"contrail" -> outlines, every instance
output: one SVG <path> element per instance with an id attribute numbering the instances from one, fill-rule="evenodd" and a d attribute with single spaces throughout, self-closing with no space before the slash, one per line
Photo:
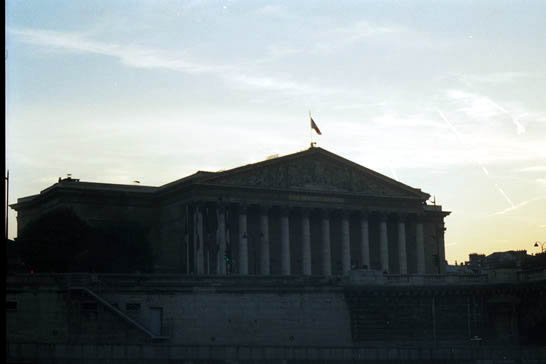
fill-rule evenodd
<path id="1" fill-rule="evenodd" d="M 534 201 L 542 200 L 546 199 L 546 196 L 539 196 L 522 202 L 516 205 L 505 209 L 494 213 L 489 216 L 498 215 L 502 215 L 509 212 L 524 206 L 531 202 L 536 202 Z"/>
<path id="2" fill-rule="evenodd" d="M 519 118 L 520 119 L 522 115 L 516 118 L 514 118 L 510 112 L 509 112 L 504 108 L 498 104 L 496 103 L 487 96 L 486 97 L 488 102 L 496 108 L 510 117 L 513 123 L 516 127 L 516 131 L 518 135 L 522 134 L 526 132 L 525 126 L 519 122 Z M 475 92 L 475 89 L 472 84 L 466 77 L 465 75 L 461 75 L 460 77 L 463 82 L 471 89 Z"/>
<path id="3" fill-rule="evenodd" d="M 497 189 L 504 197 L 512 207 L 515 207 L 514 203 L 511 200 L 508 196 L 504 191 L 504 190 L 497 185 L 497 183 L 494 183 L 494 184 Z"/>
<path id="4" fill-rule="evenodd" d="M 472 147 L 470 144 L 464 141 L 462 136 L 455 127 L 443 113 L 441 110 L 437 109 L 436 110 L 444 121 L 445 121 L 456 136 L 460 143 L 469 148 Z M 517 208 L 507 194 L 500 188 L 496 182 L 492 181 L 494 186 L 497 190 L 505 199 L 510 205 L 512 209 Z M 486 177 L 491 180 L 492 179 L 488 171 L 478 159 L 474 158 L 473 161 L 475 164 L 479 166 Z"/>
<path id="5" fill-rule="evenodd" d="M 517 129 L 517 134 L 519 135 L 525 133 L 525 129 L 524 125 L 519 122 L 519 118 L 515 118 L 504 108 L 490 99 L 488 97 L 488 101 L 496 108 L 509 116 L 516 127 Z"/>

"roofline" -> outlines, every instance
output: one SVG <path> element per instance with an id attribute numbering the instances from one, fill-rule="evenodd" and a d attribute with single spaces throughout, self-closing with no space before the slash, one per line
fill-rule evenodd
<path id="1" fill-rule="evenodd" d="M 418 197 L 426 201 L 430 198 L 430 194 L 427 193 L 395 180 L 382 174 L 365 167 L 346 158 L 342 157 L 320 147 L 310 147 L 308 149 L 271 159 L 267 159 L 262 161 L 241 166 L 220 172 L 216 172 L 209 176 L 203 178 L 195 182 L 202 183 L 206 183 L 212 179 L 241 172 L 257 167 L 266 166 L 274 164 L 300 156 L 315 153 L 322 153 L 339 160 L 340 161 L 358 168 L 386 182 L 402 188 L 409 192 L 414 193 Z"/>
<path id="2" fill-rule="evenodd" d="M 430 198 L 430 194 L 405 184 L 329 151 L 319 147 L 311 147 L 307 149 L 275 158 L 263 160 L 255 163 L 251 163 L 241 166 L 218 172 L 204 171 L 198 171 L 192 174 L 182 178 L 157 187 L 155 186 L 132 185 L 94 182 L 66 181 L 57 182 L 43 190 L 38 194 L 25 197 L 19 198 L 15 204 L 9 205 L 12 209 L 17 210 L 20 206 L 36 201 L 46 195 L 58 189 L 83 190 L 91 191 L 96 190 L 119 192 L 142 193 L 160 193 L 175 187 L 188 184 L 201 184 L 206 185 L 210 181 L 216 178 L 246 171 L 256 167 L 272 165 L 301 156 L 321 153 L 337 160 L 342 163 L 355 167 L 385 182 L 403 189 L 415 195 L 415 197 L 425 201 Z M 85 186 L 84 188 L 79 188 L 75 186 Z M 87 189 L 85 187 L 92 187 Z"/>
<path id="3" fill-rule="evenodd" d="M 99 187 L 107 187 L 102 189 L 108 189 L 108 187 L 112 187 L 108 190 L 119 191 L 125 189 L 129 190 L 125 192 L 154 192 L 158 187 L 154 186 L 140 185 L 134 185 L 120 184 L 110 183 L 94 182 L 79 181 L 75 182 L 58 182 L 39 192 L 44 193 L 56 188 L 80 189 L 85 189 L 85 187 Z M 79 188 L 79 186 L 86 186 L 82 188 Z"/>
<path id="4" fill-rule="evenodd" d="M 28 205 L 48 197 L 52 194 L 58 192 L 65 190 L 76 191 L 86 191 L 93 192 L 97 191 L 106 192 L 121 192 L 132 193 L 151 194 L 155 193 L 158 187 L 153 186 L 131 185 L 94 182 L 84 182 L 76 181 L 66 182 L 60 181 L 42 190 L 39 194 L 18 198 L 16 203 L 9 205 L 13 210 L 18 211 L 18 209 L 24 205 Z"/>
<path id="5" fill-rule="evenodd" d="M 204 178 L 209 175 L 219 173 L 217 172 L 203 171 L 199 170 L 199 171 L 187 176 L 165 184 L 158 187 L 158 191 L 162 191 L 170 188 L 177 185 L 182 184 L 189 182 L 193 182 L 200 179 Z"/>

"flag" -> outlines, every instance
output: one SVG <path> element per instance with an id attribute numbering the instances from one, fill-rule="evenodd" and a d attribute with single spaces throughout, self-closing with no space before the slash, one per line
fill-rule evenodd
<path id="1" fill-rule="evenodd" d="M 312 118 L 313 117 L 310 117 L 311 127 L 313 129 L 317 132 L 318 135 L 322 135 L 321 131 L 320 130 L 317 125 Z"/>

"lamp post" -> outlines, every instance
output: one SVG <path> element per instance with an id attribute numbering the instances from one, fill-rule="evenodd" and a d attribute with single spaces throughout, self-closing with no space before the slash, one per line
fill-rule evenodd
<path id="1" fill-rule="evenodd" d="M 536 241 L 534 245 L 534 247 L 539 247 L 539 245 L 541 249 L 541 253 L 544 253 L 545 249 L 546 242 L 542 242 Z"/>
<path id="2" fill-rule="evenodd" d="M 6 195 L 5 220 L 5 237 L 7 243 L 9 237 L 8 232 L 8 227 L 9 223 L 8 219 L 9 207 L 9 170 L 7 170 L 7 176 L 5 177 L 6 185 Z"/>

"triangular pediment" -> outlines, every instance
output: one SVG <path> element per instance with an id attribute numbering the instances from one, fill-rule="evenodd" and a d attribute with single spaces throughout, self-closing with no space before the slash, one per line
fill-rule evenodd
<path id="1" fill-rule="evenodd" d="M 320 148 L 311 148 L 305 151 L 213 174 L 199 182 L 207 184 L 289 190 L 360 194 L 368 195 L 427 199 L 428 195 L 419 190 L 403 184 Z"/>

